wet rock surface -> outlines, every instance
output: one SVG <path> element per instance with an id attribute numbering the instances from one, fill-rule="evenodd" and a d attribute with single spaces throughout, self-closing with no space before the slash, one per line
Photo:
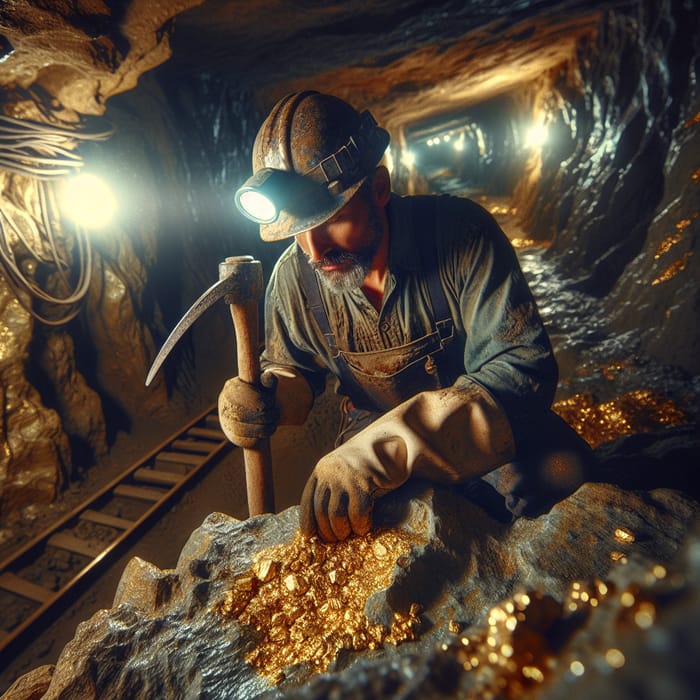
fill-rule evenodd
<path id="1" fill-rule="evenodd" d="M 342 559 L 350 564 L 341 585 L 320 587 L 315 579 L 300 587 L 288 583 L 295 564 L 283 557 L 298 536 L 296 506 L 276 516 L 262 516 L 242 522 L 214 513 L 191 536 L 174 570 L 163 570 L 134 558 L 122 576 L 112 610 L 103 610 L 79 625 L 75 638 L 65 647 L 54 669 L 41 668 L 22 678 L 4 695 L 5 700 L 33 697 L 325 697 L 334 687 L 346 697 L 385 697 L 400 690 L 418 692 L 421 697 L 447 697 L 468 691 L 479 697 L 504 690 L 504 696 L 558 697 L 565 688 L 578 692 L 587 679 L 610 690 L 621 686 L 614 674 L 644 674 L 639 662 L 659 643 L 663 654 L 677 653 L 670 631 L 681 623 L 679 607 L 687 606 L 687 624 L 697 615 L 698 533 L 693 530 L 700 508 L 698 501 L 683 492 L 664 488 L 628 492 L 611 483 L 589 483 L 537 518 L 504 522 L 486 501 L 457 489 L 436 488 L 416 481 L 382 500 L 376 512 L 377 532 L 346 543 Z M 329 634 L 332 626 L 303 628 L 303 613 L 323 607 L 331 587 L 347 615 L 348 633 L 353 633 L 352 611 L 359 608 L 372 625 L 390 625 L 392 619 L 414 615 L 410 633 L 391 641 L 352 643 Z M 390 557 L 388 584 L 368 595 L 353 586 L 352 551 L 365 548 L 375 557 Z M 279 641 L 269 631 L 282 608 L 279 597 L 265 598 L 266 586 L 280 590 L 298 609 L 299 637 L 284 640 L 265 666 L 254 666 L 262 649 Z M 331 562 L 335 546 L 312 542 L 298 549 Z M 254 600 L 271 601 L 267 620 L 259 606 L 254 620 L 245 617 Z M 295 581 L 323 570 L 309 563 L 297 569 Z M 46 693 L 31 695 L 24 688 L 35 688 L 43 682 Z M 337 654 L 320 657 L 330 643 L 337 645 Z M 650 478 L 662 465 L 657 462 L 648 470 Z M 689 679 L 678 677 L 673 680 L 682 687 Z M 675 671 L 687 663 L 676 657 Z"/>

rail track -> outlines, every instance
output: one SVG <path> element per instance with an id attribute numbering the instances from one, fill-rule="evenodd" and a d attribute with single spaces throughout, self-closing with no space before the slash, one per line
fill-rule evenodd
<path id="1" fill-rule="evenodd" d="M 76 508 L 0 562 L 0 610 L 4 611 L 4 629 L 0 630 L 0 658 L 7 659 L 26 641 L 33 630 L 52 613 L 56 613 L 77 590 L 118 555 L 127 541 L 135 540 L 156 514 L 171 503 L 184 486 L 200 476 L 219 454 L 232 447 L 221 430 L 215 406 L 211 406 Z"/>

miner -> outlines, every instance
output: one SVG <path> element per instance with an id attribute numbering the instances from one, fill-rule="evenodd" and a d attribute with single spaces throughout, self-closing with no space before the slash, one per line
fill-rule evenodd
<path id="1" fill-rule="evenodd" d="M 585 479 L 591 456 L 589 448 L 566 423 L 550 410 L 559 374 L 549 340 L 511 244 L 489 213 L 469 199 L 450 196 L 398 196 L 392 192 L 389 172 L 381 162 L 390 138 L 367 111 L 361 113 L 338 97 L 305 90 L 280 99 L 261 126 L 253 146 L 253 176 L 235 193 L 238 208 L 258 224 L 263 241 L 291 240 L 273 269 L 265 294 L 265 345 L 260 386 L 229 378 L 218 397 L 222 428 L 231 441 L 245 448 L 272 434 L 279 424 L 302 424 L 330 374 L 336 378 L 342 413 L 334 449 L 317 462 L 305 486 L 300 507 L 301 530 L 331 542 L 370 531 L 374 501 L 415 476 L 445 484 L 475 484 L 482 478 L 504 497 L 502 501 L 513 515 L 535 515 L 578 487 Z"/>

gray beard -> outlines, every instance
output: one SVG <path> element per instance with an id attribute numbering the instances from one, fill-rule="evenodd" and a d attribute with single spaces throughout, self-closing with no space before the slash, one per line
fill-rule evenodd
<path id="1" fill-rule="evenodd" d="M 326 288 L 332 291 L 348 291 L 359 288 L 369 271 L 371 264 L 371 259 L 368 261 L 361 255 L 349 253 L 345 253 L 341 256 L 332 256 L 332 262 L 350 262 L 351 266 L 347 270 L 339 271 L 325 271 L 320 269 L 324 264 L 328 264 L 330 258 L 325 258 L 321 261 L 314 263 L 310 263 L 314 269 L 318 271 L 320 280 Z"/>
<path id="2" fill-rule="evenodd" d="M 331 291 L 349 291 L 360 288 L 369 271 L 380 244 L 382 236 L 382 223 L 377 209 L 372 205 L 369 215 L 367 225 L 372 234 L 371 241 L 366 248 L 358 252 L 332 251 L 324 258 L 315 262 L 309 262 L 312 268 L 319 273 L 319 277 L 324 286 Z M 327 264 L 351 263 L 349 269 L 342 271 L 325 271 L 321 268 Z"/>

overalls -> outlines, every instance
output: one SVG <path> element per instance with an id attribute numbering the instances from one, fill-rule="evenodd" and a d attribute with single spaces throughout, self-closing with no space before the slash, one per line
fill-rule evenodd
<path id="1" fill-rule="evenodd" d="M 369 352 L 350 352 L 339 348 L 320 294 L 318 278 L 298 247 L 302 287 L 315 319 L 329 346 L 332 355 L 339 367 L 340 393 L 345 396 L 341 404 L 342 417 L 336 440 L 336 447 L 368 425 L 380 415 L 420 392 L 450 386 L 461 372 L 451 369 L 457 360 L 454 351 L 448 359 L 448 347 L 454 337 L 454 324 L 439 276 L 436 246 L 424 244 L 421 251 L 422 266 L 433 315 L 432 332 L 402 346 Z M 435 205 L 426 197 L 417 210 L 419 230 L 424 230 L 435 217 Z M 423 236 L 422 241 L 429 241 L 429 236 Z"/>

